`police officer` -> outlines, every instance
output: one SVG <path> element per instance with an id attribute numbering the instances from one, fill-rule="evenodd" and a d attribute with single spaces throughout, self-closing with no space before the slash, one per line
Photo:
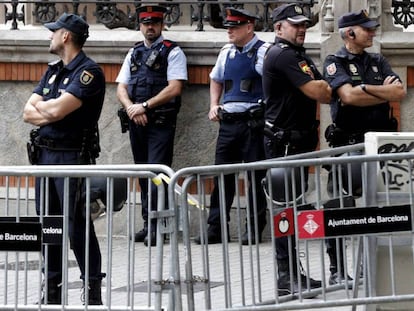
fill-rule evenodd
<path id="1" fill-rule="evenodd" d="M 317 102 L 328 103 L 331 97 L 331 89 L 316 68 L 312 60 L 305 53 L 304 44 L 307 25 L 310 21 L 303 13 L 302 7 L 296 4 L 284 4 L 273 10 L 272 15 L 276 36 L 274 45 L 268 52 L 264 60 L 263 71 L 263 87 L 266 106 L 265 117 L 265 138 L 264 138 L 266 158 L 271 158 L 306 152 L 314 151 L 318 141 L 318 123 L 316 119 Z M 276 238 L 276 246 L 278 266 L 278 286 L 281 295 L 298 291 L 298 280 L 296 262 L 296 258 L 292 258 L 294 264 L 293 271 L 294 279 L 290 280 L 288 241 L 286 237 Z M 320 287 L 322 282 L 310 279 L 311 288 Z M 301 275 L 302 288 L 306 288 L 306 275 Z"/>
<path id="2" fill-rule="evenodd" d="M 246 10 L 229 7 L 226 11 L 226 19 L 224 25 L 227 29 L 229 41 L 221 50 L 215 65 L 210 74 L 210 109 L 208 117 L 212 121 L 220 123 L 219 133 L 216 146 L 215 164 L 224 164 L 250 162 L 264 159 L 263 140 L 264 111 L 261 103 L 263 96 L 261 75 L 264 55 L 269 45 L 258 38 L 254 31 L 256 17 Z M 222 242 L 222 233 L 220 221 L 220 207 L 218 179 L 215 178 L 213 191 L 211 197 L 207 242 L 211 244 Z M 259 242 L 266 223 L 266 204 L 262 190 L 259 186 L 262 172 L 255 172 L 257 183 L 256 181 L 257 230 Z M 230 218 L 230 211 L 235 192 L 234 174 L 227 174 L 225 178 L 225 187 L 227 222 Z M 252 208 L 249 212 L 251 230 L 247 230 L 242 238 L 242 244 L 248 244 L 249 240 L 248 232 L 251 233 L 251 242 L 256 243 L 254 212 Z M 197 237 L 195 243 L 202 243 L 201 238 Z M 253 201 L 248 206 L 254 207 Z M 223 94 L 222 104 L 219 102 Z"/>
<path id="3" fill-rule="evenodd" d="M 187 67 L 186 58 L 182 50 L 174 42 L 164 39 L 162 32 L 164 25 L 163 19 L 166 8 L 161 6 L 150 5 L 139 7 L 137 11 L 140 25 L 140 30 L 145 39 L 130 49 L 124 61 L 116 81 L 118 82 L 117 93 L 118 98 L 128 114 L 130 141 L 135 164 L 162 164 L 172 166 L 174 140 L 177 115 L 181 102 L 181 94 L 184 84 L 187 79 Z M 155 184 L 151 188 L 151 203 L 148 202 L 148 181 L 140 179 L 142 207 L 142 215 L 144 222 L 144 228 L 135 234 L 135 242 L 143 242 L 147 245 L 155 245 L 156 220 L 151 221 L 151 232 L 148 232 L 148 205 L 153 210 L 157 209 L 157 198 Z"/>
<path id="4" fill-rule="evenodd" d="M 338 26 L 340 35 L 344 42 L 344 46 L 334 54 L 326 57 L 324 64 L 324 77 L 332 87 L 333 95 L 330 103 L 332 123 L 324 133 L 331 147 L 360 143 L 364 141 L 364 134 L 369 131 L 396 131 L 398 127 L 397 121 L 392 115 L 389 102 L 402 100 L 406 94 L 400 78 L 392 70 L 386 59 L 380 54 L 366 52 L 365 49 L 372 46 L 378 24 L 375 20 L 370 19 L 366 11 L 362 10 L 358 12 L 353 12 L 345 14 L 338 19 Z M 336 284 L 344 279 L 344 267 L 342 251 L 342 240 L 339 244 L 341 252 L 340 263 L 337 259 L 336 240 L 327 240 L 327 251 L 331 262 L 330 267 L 331 274 L 329 284 Z M 328 185 L 328 193 L 333 194 L 332 175 L 330 171 Z M 354 194 L 358 194 L 353 184 Z M 347 189 L 348 193 L 352 192 Z"/>
<path id="5" fill-rule="evenodd" d="M 34 152 L 31 156 L 35 164 L 43 165 L 82 164 L 93 164 L 99 152 L 99 143 L 97 139 L 97 125 L 103 104 L 105 92 L 105 77 L 99 66 L 83 52 L 82 48 L 88 36 L 88 24 L 79 16 L 64 13 L 57 21 L 44 25 L 51 31 L 49 52 L 59 56 L 60 60 L 50 63 L 46 72 L 25 105 L 23 115 L 24 121 L 39 127 L 31 133 Z M 81 272 L 81 279 L 85 279 L 85 242 L 86 236 L 84 207 L 79 200 L 82 183 L 81 179 L 71 178 L 69 182 L 69 233 L 70 245 L 73 250 Z M 64 199 L 64 178 L 48 178 L 48 185 L 41 185 L 42 179 L 36 177 L 36 212 L 45 215 L 45 206 L 49 206 L 48 215 L 62 215 Z M 47 266 L 47 299 L 43 298 L 42 303 L 61 304 L 62 263 L 62 245 L 49 245 L 48 249 Z M 101 254 L 92 221 L 89 230 L 89 299 L 88 304 L 102 304 L 101 295 L 101 281 L 104 275 L 101 271 Z M 40 206 L 41 189 L 48 189 L 44 205 Z"/>

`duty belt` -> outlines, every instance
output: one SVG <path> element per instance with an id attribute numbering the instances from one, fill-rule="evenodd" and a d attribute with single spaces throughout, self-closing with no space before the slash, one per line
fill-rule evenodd
<path id="1" fill-rule="evenodd" d="M 62 141 L 54 139 L 47 138 L 41 137 L 39 136 L 36 140 L 36 145 L 40 147 L 45 148 L 52 150 L 63 151 L 80 151 L 82 148 L 82 143 L 78 141 Z"/>
<path id="2" fill-rule="evenodd" d="M 241 121 L 256 120 L 263 119 L 264 112 L 262 108 L 260 107 L 254 107 L 244 112 L 240 112 L 230 113 L 223 109 L 219 109 L 218 111 L 218 115 L 220 120 L 226 122 L 234 122 Z"/>

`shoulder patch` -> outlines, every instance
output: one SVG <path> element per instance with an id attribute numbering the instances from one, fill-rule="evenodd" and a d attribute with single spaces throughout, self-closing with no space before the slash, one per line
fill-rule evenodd
<path id="1" fill-rule="evenodd" d="M 305 60 L 298 63 L 298 64 L 301 70 L 306 74 L 307 74 L 313 78 L 314 78 L 314 75 L 310 67 Z"/>
<path id="2" fill-rule="evenodd" d="M 335 63 L 332 63 L 326 67 L 326 71 L 328 75 L 333 75 L 335 74 L 337 70 L 336 65 Z"/>
<path id="3" fill-rule="evenodd" d="M 92 74 L 89 72 L 85 70 L 84 70 L 80 76 L 80 81 L 83 85 L 87 85 L 91 83 L 94 78 L 93 74 Z"/>
<path id="4" fill-rule="evenodd" d="M 282 43 L 278 43 L 279 47 L 283 49 L 287 48 L 290 46 L 288 44 Z"/>
<path id="5" fill-rule="evenodd" d="M 171 46 L 172 46 L 173 43 L 171 41 L 167 40 L 163 40 L 163 44 L 168 48 Z"/>

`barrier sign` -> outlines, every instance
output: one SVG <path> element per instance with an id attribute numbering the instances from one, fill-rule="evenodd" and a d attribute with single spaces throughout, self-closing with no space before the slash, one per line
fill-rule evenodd
<path id="1" fill-rule="evenodd" d="M 41 240 L 42 236 L 40 223 L 35 223 L 29 222 L 25 223 L 7 222 L 2 222 L 0 228 L 0 251 L 41 251 Z"/>
<path id="2" fill-rule="evenodd" d="M 294 223 L 293 208 L 286 208 L 281 212 L 274 216 L 274 222 L 275 226 L 274 227 L 274 235 L 277 237 L 290 236 L 294 234 Z"/>
<path id="3" fill-rule="evenodd" d="M 63 228 L 63 216 L 43 216 L 43 226 L 41 226 L 42 238 L 44 244 L 62 244 Z M 40 218 L 36 216 L 32 217 L 28 216 L 23 216 L 19 218 L 19 223 L 40 223 Z M 0 226 L 3 226 L 3 222 L 16 223 L 16 217 L 0 217 Z"/>
<path id="4" fill-rule="evenodd" d="M 298 213 L 298 224 L 299 238 L 302 239 L 340 236 L 395 232 L 412 231 L 412 218 L 410 205 L 398 205 L 400 206 L 354 208 L 330 209 L 302 212 Z"/>

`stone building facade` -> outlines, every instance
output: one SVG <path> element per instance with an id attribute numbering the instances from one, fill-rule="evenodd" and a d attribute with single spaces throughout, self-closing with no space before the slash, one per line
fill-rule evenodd
<path id="1" fill-rule="evenodd" d="M 10 24 L 0 27 L 0 96 L 2 105 L 0 105 L 0 136 L 2 143 L 0 147 L 0 165 L 27 165 L 26 144 L 31 127 L 22 120 L 23 107 L 44 70 L 47 62 L 55 59 L 54 55 L 48 54 L 49 38 L 49 31 L 40 25 L 19 26 L 19 30 L 10 30 Z M 209 81 L 208 74 L 215 61 L 220 49 L 227 41 L 227 31 L 206 26 L 204 31 L 195 31 L 193 26 L 180 25 L 167 28 L 164 32 L 165 37 L 178 43 L 187 55 L 190 77 L 183 94 L 181 110 L 179 116 L 175 146 L 174 170 L 190 166 L 214 164 L 214 153 L 218 124 L 208 121 L 209 99 Z M 368 9 L 373 18 L 377 18 L 381 24 L 373 49 L 384 54 L 403 79 L 409 94 L 402 103 L 395 103 L 394 113 L 400 117 L 400 126 L 402 131 L 414 131 L 414 108 L 413 104 L 414 90 L 414 36 L 409 32 L 393 25 L 391 13 L 391 0 L 373 1 L 347 0 L 323 1 L 324 6 L 316 9 L 320 21 L 308 31 L 305 47 L 320 68 L 325 56 L 337 50 L 342 43 L 337 32 L 336 19 L 345 11 L 356 11 L 362 8 Z M 97 163 L 108 164 L 133 163 L 128 134 L 121 134 L 117 110 L 119 106 L 116 96 L 115 78 L 125 55 L 134 42 L 142 40 L 142 36 L 139 31 L 123 28 L 109 29 L 101 25 L 92 25 L 89 38 L 84 50 L 104 68 L 107 81 L 107 90 L 103 114 L 100 121 L 101 145 L 102 151 Z M 328 105 L 321 105 L 319 111 L 321 123 L 320 148 L 328 148 L 322 132 L 330 122 Z M 270 31 L 257 31 L 258 36 L 264 41 L 274 41 L 274 34 Z"/>

